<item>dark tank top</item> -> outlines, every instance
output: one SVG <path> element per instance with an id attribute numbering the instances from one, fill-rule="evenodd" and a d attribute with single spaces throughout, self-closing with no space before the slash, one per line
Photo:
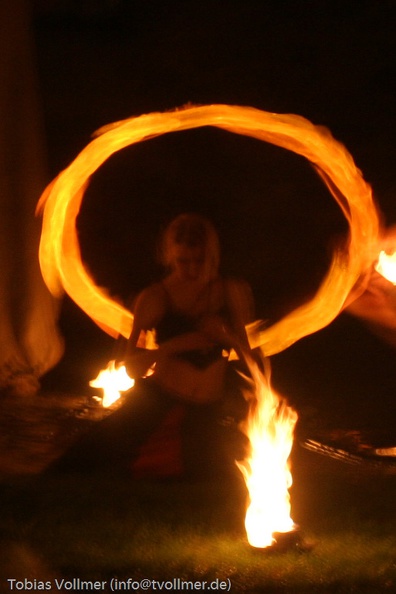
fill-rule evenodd
<path id="1" fill-rule="evenodd" d="M 159 345 L 175 337 L 192 332 L 197 331 L 200 322 L 205 314 L 198 316 L 189 315 L 175 308 L 165 287 L 162 285 L 164 291 L 166 302 L 166 310 L 164 315 L 158 323 L 156 327 L 156 340 Z M 222 357 L 223 347 L 216 344 L 209 348 L 204 350 L 194 350 L 178 353 L 177 357 L 194 365 L 195 367 L 203 369 L 218 360 Z M 223 317 L 225 307 L 217 312 L 217 314 Z"/>

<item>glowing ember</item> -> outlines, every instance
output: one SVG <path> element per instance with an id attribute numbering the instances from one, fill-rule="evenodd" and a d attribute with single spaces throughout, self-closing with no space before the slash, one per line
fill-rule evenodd
<path id="1" fill-rule="evenodd" d="M 134 386 L 134 380 L 128 376 L 125 366 L 116 367 L 115 361 L 109 361 L 107 368 L 100 371 L 96 379 L 89 382 L 90 387 L 101 388 L 103 391 L 102 406 L 106 408 L 110 406 L 120 398 L 122 392 L 128 390 Z"/>
<path id="2" fill-rule="evenodd" d="M 394 285 L 396 285 L 396 252 L 391 253 L 393 254 L 388 254 L 384 251 L 380 251 L 379 258 L 375 268 L 377 272 Z"/>
<path id="3" fill-rule="evenodd" d="M 251 365 L 251 371 L 254 382 L 254 400 L 246 424 L 245 431 L 250 440 L 251 450 L 248 458 L 238 465 L 245 479 L 249 494 L 249 504 L 246 515 L 245 524 L 248 540 L 251 545 L 258 548 L 267 548 L 275 542 L 274 533 L 286 533 L 295 529 L 294 523 L 290 516 L 290 497 L 289 492 L 292 482 L 288 459 L 292 448 L 294 427 L 297 421 L 297 413 L 281 398 L 273 391 L 267 379 L 255 365 Z"/>

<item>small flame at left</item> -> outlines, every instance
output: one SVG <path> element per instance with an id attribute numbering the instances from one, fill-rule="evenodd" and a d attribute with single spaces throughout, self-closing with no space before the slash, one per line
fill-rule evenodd
<path id="1" fill-rule="evenodd" d="M 120 398 L 122 392 L 129 390 L 134 386 L 135 380 L 129 377 L 129 376 L 124 365 L 116 366 L 116 362 L 113 360 L 108 363 L 106 368 L 101 370 L 96 378 L 88 383 L 90 386 L 96 388 L 101 388 L 103 391 L 102 406 L 106 408 L 109 407 Z"/>

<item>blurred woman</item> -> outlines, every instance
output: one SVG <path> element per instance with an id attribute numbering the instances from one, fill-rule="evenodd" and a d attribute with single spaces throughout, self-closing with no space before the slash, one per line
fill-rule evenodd
<path id="1" fill-rule="evenodd" d="M 234 349 L 239 353 L 249 348 L 245 328 L 251 316 L 251 299 L 247 284 L 223 278 L 218 274 L 219 258 L 219 242 L 214 228 L 209 221 L 196 214 L 183 214 L 176 218 L 165 231 L 162 244 L 162 261 L 167 271 L 165 278 L 144 290 L 135 301 L 133 329 L 128 344 L 126 362 L 127 369 L 132 377 L 142 376 L 151 367 L 154 371 L 151 381 L 173 397 L 197 404 L 202 404 L 215 401 L 222 397 L 226 366 L 230 350 Z M 147 331 L 154 331 L 158 348 L 154 350 L 143 350 L 138 347 L 140 336 Z"/>
<path id="2" fill-rule="evenodd" d="M 84 447 L 67 453 L 61 467 L 87 468 L 108 463 L 113 467 L 127 463 L 138 456 L 142 445 L 175 408 L 183 411 L 181 423 L 184 467 L 194 466 L 196 471 L 210 458 L 213 462 L 220 455 L 218 442 L 214 436 L 224 410 L 223 406 L 232 390 L 226 389 L 228 358 L 232 348 L 242 357 L 249 349 L 245 326 L 252 319 L 250 288 L 243 282 L 219 276 L 219 243 L 217 234 L 212 224 L 202 216 L 195 214 L 182 214 L 170 223 L 162 238 L 160 256 L 166 271 L 163 279 L 143 290 L 135 301 L 133 327 L 127 346 L 124 361 L 129 375 L 137 380 L 121 408 L 104 420 L 84 443 Z M 155 336 L 156 348 L 145 348 L 145 338 L 149 332 Z"/>

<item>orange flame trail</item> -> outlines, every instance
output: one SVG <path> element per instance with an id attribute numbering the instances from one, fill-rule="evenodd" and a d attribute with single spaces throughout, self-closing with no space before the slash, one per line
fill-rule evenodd
<path id="1" fill-rule="evenodd" d="M 350 240 L 347 254 L 336 253 L 329 271 L 316 297 L 276 325 L 263 331 L 259 325 L 251 328 L 250 335 L 252 346 L 263 346 L 267 356 L 280 351 L 302 337 L 326 326 L 338 315 L 348 294 L 361 273 L 372 261 L 372 249 L 378 238 L 379 221 L 370 186 L 365 182 L 347 150 L 333 138 L 327 129 L 315 126 L 300 116 L 274 114 L 247 107 L 222 105 L 196 106 L 170 112 L 149 114 L 115 123 L 101 129 L 98 135 L 52 183 L 43 194 L 39 202 L 38 211 L 44 210 L 44 217 L 39 257 L 45 282 L 54 294 L 59 294 L 64 289 L 83 311 L 112 336 L 129 336 L 133 321 L 133 315 L 113 299 L 101 288 L 97 287 L 82 263 L 76 228 L 76 220 L 87 184 L 94 173 L 113 153 L 132 144 L 163 134 L 204 126 L 215 126 L 235 133 L 254 137 L 300 154 L 312 162 L 337 191 L 333 193 L 350 224 Z"/>

